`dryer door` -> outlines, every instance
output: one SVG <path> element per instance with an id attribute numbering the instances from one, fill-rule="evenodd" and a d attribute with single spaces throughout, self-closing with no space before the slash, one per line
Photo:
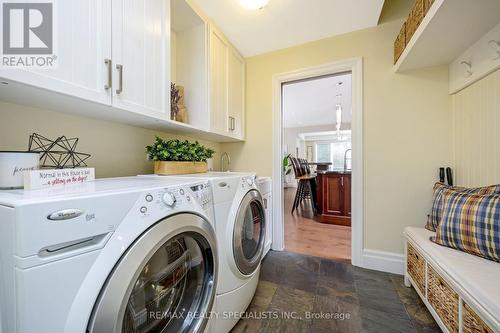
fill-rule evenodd
<path id="1" fill-rule="evenodd" d="M 179 332 L 203 332 L 212 307 L 215 294 L 215 274 L 217 268 L 214 231 L 209 223 L 197 215 L 184 213 L 170 217 L 157 223 L 136 240 L 124 254 L 113 270 L 102 290 L 93 311 L 87 332 L 98 333 L 114 333 Z"/>
<path id="2" fill-rule="evenodd" d="M 233 250 L 235 262 L 238 268 L 243 275 L 248 275 L 254 272 L 260 264 L 262 257 L 265 240 L 265 227 L 266 229 L 265 213 L 260 193 L 255 190 L 250 190 L 244 197 L 239 207 L 236 217 L 233 235 Z"/>

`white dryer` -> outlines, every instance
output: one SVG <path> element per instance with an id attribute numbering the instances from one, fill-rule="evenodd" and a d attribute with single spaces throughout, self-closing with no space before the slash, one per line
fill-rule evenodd
<path id="1" fill-rule="evenodd" d="M 203 332 L 207 330 L 208 316 L 213 307 L 216 288 L 217 260 L 216 235 L 212 224 L 213 214 L 211 190 L 209 182 L 172 179 L 150 179 L 133 177 L 100 180 L 71 187 L 32 191 L 0 191 L 0 294 L 1 332 L 18 333 L 47 332 L 53 333 L 174 332 Z"/>
<path id="2" fill-rule="evenodd" d="M 254 295 L 258 282 L 266 235 L 266 216 L 262 198 L 256 183 L 255 173 L 212 172 L 202 174 L 184 175 L 179 178 L 207 179 L 211 184 L 214 200 L 215 224 L 219 254 L 219 276 L 216 300 L 216 307 L 217 320 L 213 320 L 214 333 L 224 333 L 229 332 L 239 319 L 239 313 L 246 310 Z"/>

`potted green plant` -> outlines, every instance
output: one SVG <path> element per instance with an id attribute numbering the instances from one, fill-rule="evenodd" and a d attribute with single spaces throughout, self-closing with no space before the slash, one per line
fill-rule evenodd
<path id="1" fill-rule="evenodd" d="M 283 179 L 283 183 L 284 187 L 287 187 L 287 177 L 292 171 L 292 166 L 290 162 L 290 158 L 291 154 L 288 154 L 284 156 L 282 162 Z"/>
<path id="2" fill-rule="evenodd" d="M 156 137 L 155 142 L 151 145 L 146 147 L 148 158 L 154 162 L 154 170 L 155 174 L 164 175 L 199 173 L 207 172 L 208 169 L 207 160 L 212 157 L 215 151 L 202 145 L 198 142 L 193 142 L 177 140 L 166 140 Z"/>

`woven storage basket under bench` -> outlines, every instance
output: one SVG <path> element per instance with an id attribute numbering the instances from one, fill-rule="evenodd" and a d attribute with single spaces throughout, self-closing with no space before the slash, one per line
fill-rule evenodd
<path id="1" fill-rule="evenodd" d="M 443 331 L 453 333 L 500 333 L 500 263 L 491 261 L 433 243 L 429 239 L 434 233 L 422 228 L 407 227 L 404 233 L 406 241 L 406 256 L 405 285 L 413 286 Z"/>

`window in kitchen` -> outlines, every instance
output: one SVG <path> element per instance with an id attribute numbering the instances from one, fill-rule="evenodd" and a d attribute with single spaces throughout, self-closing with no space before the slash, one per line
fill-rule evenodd
<path id="1" fill-rule="evenodd" d="M 338 170 L 344 170 L 344 159 L 346 155 L 347 150 L 351 149 L 351 141 L 343 141 L 339 142 L 337 141 L 335 142 L 326 142 L 316 143 L 316 162 L 328 162 L 332 163 L 331 169 Z M 349 152 L 347 154 L 347 169 L 350 170 L 351 168 L 351 156 Z"/>
<path id="2" fill-rule="evenodd" d="M 331 149 L 331 143 L 317 143 L 316 146 L 316 162 L 331 162 L 332 158 Z"/>

